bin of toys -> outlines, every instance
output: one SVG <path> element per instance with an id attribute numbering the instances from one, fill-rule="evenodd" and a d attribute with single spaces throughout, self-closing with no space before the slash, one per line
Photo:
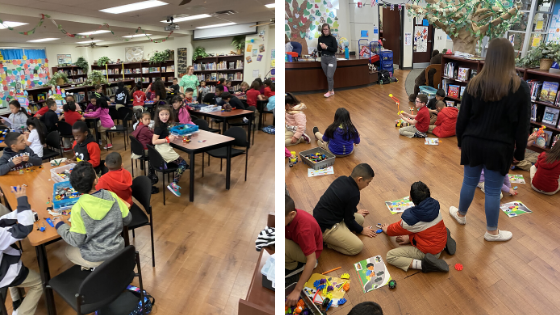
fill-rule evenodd
<path id="1" fill-rule="evenodd" d="M 177 125 L 172 127 L 170 130 L 171 133 L 176 134 L 181 136 L 195 132 L 199 130 L 199 129 L 198 125 L 186 124 L 179 124 Z"/>
<path id="2" fill-rule="evenodd" d="M 435 98 L 437 90 L 436 88 L 429 86 L 421 86 L 419 87 L 420 91 L 420 94 L 424 94 L 427 95 L 429 100 Z"/>
<path id="3" fill-rule="evenodd" d="M 301 160 L 315 170 L 323 169 L 334 164 L 335 159 L 335 155 L 319 147 L 300 152 Z"/>
<path id="4" fill-rule="evenodd" d="M 50 170 L 51 174 L 51 179 L 52 179 L 54 183 L 58 183 L 62 182 L 69 181 L 70 174 L 72 170 L 72 169 L 77 165 L 73 163 L 65 165 Z"/>
<path id="5" fill-rule="evenodd" d="M 65 182 L 55 183 L 53 187 L 53 196 L 52 200 L 54 209 L 57 210 L 62 210 L 71 208 L 78 200 L 81 194 L 73 189 L 69 181 L 63 181 Z"/>
<path id="6" fill-rule="evenodd" d="M 288 308 L 287 306 L 285 309 L 285 314 L 292 315 L 304 314 L 305 315 L 323 315 L 324 313 L 320 310 L 318 306 L 311 302 L 311 298 L 308 297 L 305 292 L 300 292 L 300 299 L 297 305 L 293 307 Z M 297 283 L 293 283 L 285 288 L 285 294 L 286 298 L 294 289 Z"/>
<path id="7" fill-rule="evenodd" d="M 200 109 L 209 105 L 203 104 L 189 104 L 189 108 L 190 107 L 194 110 L 202 110 Z"/>

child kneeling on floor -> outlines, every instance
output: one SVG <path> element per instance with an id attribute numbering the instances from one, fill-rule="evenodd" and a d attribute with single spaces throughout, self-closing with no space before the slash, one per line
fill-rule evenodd
<path id="1" fill-rule="evenodd" d="M 560 141 L 557 141 L 551 149 L 547 152 L 543 152 L 539 155 L 536 163 L 530 169 L 531 186 L 536 191 L 548 195 L 553 195 L 559 191 L 560 191 Z"/>
<path id="2" fill-rule="evenodd" d="M 66 256 L 70 261 L 86 270 L 95 268 L 124 248 L 124 240 L 122 236 L 123 226 L 127 225 L 132 221 L 132 217 L 126 204 L 115 193 L 102 189 L 97 191 L 95 187 L 98 182 L 98 178 L 91 164 L 87 162 L 79 162 L 74 168 L 70 176 L 70 183 L 75 190 L 82 194 L 76 204 L 72 207 L 70 216 L 72 225 L 67 224 L 59 217 L 54 217 L 53 222 L 58 233 L 68 244 L 65 251 Z"/>
<path id="3" fill-rule="evenodd" d="M 443 101 L 436 102 L 436 106 L 438 114 L 436 117 L 437 118 L 434 124 L 429 126 L 428 132 L 432 133 L 438 137 L 441 138 L 451 137 L 456 135 L 456 126 L 458 114 L 458 109 L 455 107 L 447 107 Z"/>
<path id="4" fill-rule="evenodd" d="M 500 194 L 500 199 L 504 198 L 503 197 L 503 193 L 502 192 L 509 193 L 511 197 L 517 195 L 517 193 L 511 186 L 511 182 L 507 173 L 504 177 L 503 183 Z M 480 176 L 479 182 L 477 186 L 477 187 L 481 189 L 484 194 L 485 192 L 484 186 L 485 184 L 484 169 L 483 169 Z"/>
<path id="5" fill-rule="evenodd" d="M 410 195 L 410 200 L 416 205 L 404 211 L 399 221 L 392 224 L 383 224 L 382 229 L 387 235 L 391 237 L 391 241 L 396 248 L 391 250 L 387 254 L 387 262 L 405 271 L 406 272 L 409 268 L 422 270 L 424 273 L 436 271 L 448 272 L 449 270 L 447 263 L 439 258 L 441 253 L 444 249 L 451 255 L 455 254 L 456 245 L 455 241 L 451 238 L 449 230 L 445 226 L 440 210 L 440 206 L 438 201 L 430 197 L 430 189 L 422 182 L 416 182 L 411 186 Z"/>
<path id="6" fill-rule="evenodd" d="M 304 112 L 303 112 L 307 107 L 302 103 L 294 96 L 290 93 L 286 93 L 285 98 L 285 145 L 288 146 L 299 144 L 303 140 L 309 144 L 311 141 L 310 137 L 305 133 L 306 129 L 306 116 Z"/>
<path id="7" fill-rule="evenodd" d="M 404 127 L 399 130 L 399 134 L 411 138 L 415 137 L 419 138 L 423 138 L 427 137 L 427 133 L 429 128 L 430 118 L 430 114 L 425 104 L 428 102 L 428 97 L 424 94 L 419 94 L 416 99 L 415 104 L 418 110 L 417 115 L 412 115 L 408 113 L 404 112 L 400 116 L 404 121 L 410 124 L 410 126 Z"/>
<path id="8" fill-rule="evenodd" d="M 338 157 L 344 157 L 353 153 L 354 145 L 360 143 L 360 139 L 358 131 L 351 121 L 349 112 L 344 108 L 338 108 L 335 114 L 334 121 L 326 130 L 324 135 L 320 133 L 317 127 L 313 127 L 313 132 L 319 146 L 320 147 L 332 153 Z"/>

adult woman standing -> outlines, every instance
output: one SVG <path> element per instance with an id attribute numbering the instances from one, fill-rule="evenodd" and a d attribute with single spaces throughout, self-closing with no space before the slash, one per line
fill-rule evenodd
<path id="1" fill-rule="evenodd" d="M 464 165 L 464 178 L 460 195 L 459 208 L 451 206 L 449 211 L 451 216 L 460 224 L 466 224 L 466 215 L 475 193 L 482 169 L 484 169 L 485 181 L 485 208 L 487 231 L 483 237 L 488 241 L 506 241 L 512 238 L 512 232 L 497 229 L 500 209 L 500 188 L 514 158 L 519 161 L 524 158 L 529 130 L 530 112 L 530 90 L 526 82 L 516 75 L 513 46 L 506 38 L 497 38 L 490 42 L 484 66 L 478 75 L 470 80 L 462 100 L 456 127 L 458 145 L 461 150 L 461 165 Z"/>
<path id="2" fill-rule="evenodd" d="M 192 65 L 187 67 L 187 74 L 183 75 L 180 82 L 179 83 L 181 89 L 181 93 L 185 93 L 186 88 L 192 88 L 193 90 L 193 100 L 197 101 L 196 100 L 197 95 L 198 91 L 198 87 L 200 83 L 196 75 L 192 74 L 194 73 L 194 68 Z"/>
<path id="3" fill-rule="evenodd" d="M 318 44 L 317 49 L 321 54 L 321 65 L 324 72 L 327 78 L 328 84 L 328 92 L 324 96 L 328 98 L 334 94 L 334 82 L 333 78 L 336 70 L 337 64 L 337 60 L 335 54 L 337 50 L 338 46 L 336 38 L 332 36 L 329 25 L 325 23 L 322 26 L 321 35 L 318 39 Z"/>

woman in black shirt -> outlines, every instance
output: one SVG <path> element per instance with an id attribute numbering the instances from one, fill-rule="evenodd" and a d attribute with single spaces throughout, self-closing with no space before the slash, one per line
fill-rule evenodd
<path id="1" fill-rule="evenodd" d="M 318 39 L 318 44 L 317 49 L 321 54 L 321 65 L 324 72 L 327 78 L 328 82 L 328 92 L 324 96 L 328 98 L 334 94 L 334 82 L 333 78 L 336 70 L 337 64 L 337 60 L 335 54 L 337 50 L 338 45 L 335 37 L 331 33 L 329 25 L 325 23 L 322 26 L 321 36 Z"/>

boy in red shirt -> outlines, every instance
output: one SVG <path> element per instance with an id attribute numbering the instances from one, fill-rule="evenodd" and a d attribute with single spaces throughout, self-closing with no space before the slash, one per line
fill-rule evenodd
<path id="1" fill-rule="evenodd" d="M 305 282 L 307 282 L 312 274 L 313 270 L 317 266 L 317 261 L 323 249 L 323 241 L 321 229 L 315 218 L 304 210 L 295 209 L 295 204 L 291 197 L 287 195 L 285 197 L 285 250 L 285 273 L 287 278 L 302 272 L 302 274 L 294 289 L 288 296 L 286 302 L 286 306 L 292 306 L 296 305 L 300 298 L 300 294 L 304 287 Z"/>
<path id="2" fill-rule="evenodd" d="M 146 94 L 140 89 L 138 89 L 134 88 L 136 89 L 133 94 L 133 111 L 140 111 L 140 113 L 143 109 L 144 103 L 146 100 Z"/>
<path id="3" fill-rule="evenodd" d="M 122 167 L 122 156 L 117 152 L 112 152 L 106 156 L 105 164 L 109 170 L 106 174 L 100 177 L 96 186 L 95 189 L 99 190 L 104 189 L 113 192 L 118 196 L 129 204 L 132 204 L 132 192 L 131 188 L 132 182 L 132 177 L 129 171 Z"/>
<path id="4" fill-rule="evenodd" d="M 408 113 L 404 112 L 399 116 L 405 121 L 410 124 L 410 126 L 404 127 L 399 130 L 399 134 L 411 138 L 415 137 L 422 138 L 426 138 L 429 127 L 430 119 L 430 113 L 426 105 L 428 101 L 428 97 L 424 94 L 418 94 L 416 99 L 415 104 L 418 110 L 417 115 L 412 115 Z"/>
<path id="5" fill-rule="evenodd" d="M 264 90 L 264 96 L 259 96 L 259 99 L 266 100 L 270 97 L 276 94 L 274 93 L 276 92 L 272 91 L 271 87 L 273 83 L 271 79 L 266 79 L 264 82 L 265 89 Z"/>
<path id="6" fill-rule="evenodd" d="M 91 134 L 89 134 L 89 129 L 87 125 L 84 121 L 77 121 L 72 127 L 72 133 L 75 140 L 72 147 L 74 151 L 75 155 L 74 160 L 80 159 L 80 160 L 89 162 L 95 168 L 97 173 L 100 169 L 100 148 L 98 143 L 96 142 Z"/>
<path id="7" fill-rule="evenodd" d="M 451 137 L 456 135 L 456 125 L 458 114 L 458 109 L 455 107 L 446 107 L 444 101 L 436 101 L 436 109 L 438 113 L 437 118 L 434 125 L 430 125 L 428 132 L 432 133 L 438 137 L 441 138 Z"/>
<path id="8" fill-rule="evenodd" d="M 254 80 L 251 86 L 251 89 L 246 92 L 247 102 L 248 106 L 251 106 L 256 107 L 258 98 L 261 94 L 259 90 L 260 89 L 260 85 L 259 81 Z"/>
<path id="9" fill-rule="evenodd" d="M 404 211 L 399 221 L 392 224 L 382 224 L 381 228 L 390 238 L 391 242 L 395 248 L 389 251 L 386 258 L 388 263 L 406 271 L 410 268 L 422 270 L 424 273 L 436 271 L 448 272 L 449 270 L 447 263 L 439 258 L 441 253 L 445 249 L 450 256 L 455 253 L 456 245 L 444 223 L 440 210 L 440 206 L 438 201 L 430 197 L 430 189 L 422 182 L 416 182 L 412 184 L 409 197 L 415 206 Z"/>
<path id="10" fill-rule="evenodd" d="M 553 195 L 559 191 L 560 191 L 560 141 L 557 141 L 548 152 L 543 152 L 539 155 L 536 163 L 530 169 L 531 186 L 536 191 L 548 195 Z"/>

